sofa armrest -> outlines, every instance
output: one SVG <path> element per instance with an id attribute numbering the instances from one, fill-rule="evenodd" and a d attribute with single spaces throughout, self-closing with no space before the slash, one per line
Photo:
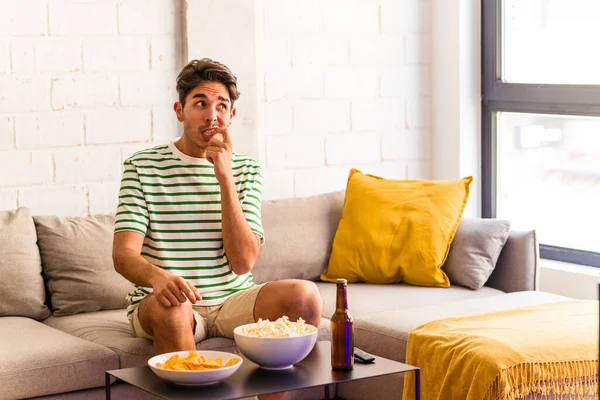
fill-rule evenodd
<path id="1" fill-rule="evenodd" d="M 539 248 L 535 230 L 525 231 L 514 231 L 513 229 L 510 233 L 506 243 L 501 252 L 495 268 L 492 274 L 485 285 L 506 292 L 512 292 L 528 290 L 538 290 L 539 273 L 538 275 Z"/>

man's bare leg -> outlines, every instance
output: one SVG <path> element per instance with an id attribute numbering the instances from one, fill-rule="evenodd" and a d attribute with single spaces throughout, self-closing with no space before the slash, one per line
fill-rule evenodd
<path id="1" fill-rule="evenodd" d="M 187 302 L 179 305 L 168 307 L 164 307 L 152 294 L 149 295 L 140 302 L 138 314 L 141 327 L 149 334 L 154 336 L 154 346 L 155 354 L 161 354 L 175 351 L 196 350 L 193 330 L 194 326 L 194 318 L 191 303 Z"/>
<path id="2" fill-rule="evenodd" d="M 261 289 L 257 296 L 254 308 L 254 316 L 256 321 L 260 318 L 273 321 L 285 315 L 292 321 L 296 321 L 300 316 L 309 324 L 318 327 L 321 319 L 323 302 L 319 291 L 315 283 L 310 281 L 294 279 L 288 279 L 289 280 L 274 281 L 267 284 Z"/>
<path id="3" fill-rule="evenodd" d="M 296 321 L 300 316 L 309 324 L 318 327 L 321 319 L 323 302 L 317 286 L 311 281 L 291 279 L 271 282 L 265 285 L 260 291 L 255 302 L 254 313 L 255 320 L 261 318 L 273 321 L 285 315 L 292 321 Z M 281 392 L 257 397 L 261 400 L 282 400 L 285 396 L 285 392 Z"/>

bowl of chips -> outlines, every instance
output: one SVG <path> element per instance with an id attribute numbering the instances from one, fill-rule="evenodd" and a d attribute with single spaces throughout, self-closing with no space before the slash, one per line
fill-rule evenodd
<path id="1" fill-rule="evenodd" d="M 235 354 L 226 352 L 216 351 L 195 351 L 182 351 L 166 353 L 155 356 L 148 360 L 148 364 L 153 372 L 160 377 L 166 380 L 183 385 L 207 385 L 216 383 L 230 376 L 241 366 L 242 358 Z"/>
<path id="2" fill-rule="evenodd" d="M 260 319 L 255 323 L 243 325 L 234 329 L 234 338 L 237 346 L 241 353 L 251 361 L 263 368 L 276 370 L 289 368 L 303 360 L 312 350 L 316 342 L 318 330 L 315 326 L 308 324 L 301 318 L 294 322 L 290 321 L 286 315 L 273 322 Z"/>

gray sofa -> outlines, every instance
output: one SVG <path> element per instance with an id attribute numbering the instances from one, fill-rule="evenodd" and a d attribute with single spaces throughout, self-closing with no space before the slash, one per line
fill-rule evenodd
<path id="1" fill-rule="evenodd" d="M 31 216 L 26 208 L 0 213 L 0 339 L 0 399 L 41 398 L 80 399 L 104 399 L 104 371 L 142 365 L 154 354 L 150 341 L 131 337 L 125 312 L 125 296 L 131 285 L 113 270 L 111 258 L 113 216 L 108 215 L 74 218 Z M 449 288 L 416 287 L 403 284 L 377 285 L 358 283 L 349 285 L 349 308 L 355 319 L 355 344 L 371 353 L 404 362 L 407 337 L 413 328 L 426 322 L 440 318 L 560 300 L 562 297 L 537 291 L 538 254 L 535 233 L 511 231 L 490 278 L 482 289 L 474 290 L 454 285 Z M 267 240 L 253 271 L 257 282 L 288 278 L 300 278 L 316 281 L 324 299 L 324 311 L 318 340 L 329 339 L 328 317 L 334 312 L 335 284 L 317 281 L 327 264 L 333 238 L 340 218 L 344 194 L 337 192 L 309 197 L 263 202 L 263 224 Z M 382 399 L 401 398 L 403 378 L 395 375 L 339 385 L 337 394 L 344 399 Z M 113 395 L 117 399 L 145 399 L 145 394 L 122 383 L 114 383 Z M 200 343 L 198 349 L 234 350 L 234 341 L 216 337 Z M 323 395 L 321 389 L 289 393 L 288 398 L 316 399 Z"/>

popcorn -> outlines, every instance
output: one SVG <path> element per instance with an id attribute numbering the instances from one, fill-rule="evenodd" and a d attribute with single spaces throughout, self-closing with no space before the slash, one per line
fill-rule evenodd
<path id="1" fill-rule="evenodd" d="M 269 338 L 288 337 L 302 336 L 310 333 L 310 331 L 304 320 L 300 317 L 297 322 L 291 322 L 287 316 L 284 316 L 273 322 L 266 320 L 259 319 L 256 323 L 246 326 L 240 329 L 241 333 L 245 335 L 264 338 L 269 337 Z"/>

